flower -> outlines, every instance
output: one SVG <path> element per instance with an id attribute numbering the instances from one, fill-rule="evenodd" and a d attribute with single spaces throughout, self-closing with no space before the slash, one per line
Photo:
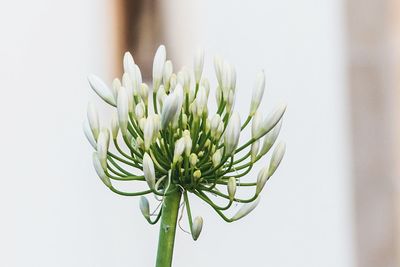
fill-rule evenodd
<path id="1" fill-rule="evenodd" d="M 161 45 L 156 51 L 153 63 L 153 83 L 150 87 L 142 81 L 141 72 L 130 53 L 126 52 L 123 58 L 123 66 L 124 72 L 121 78 L 115 78 L 110 89 L 98 76 L 89 75 L 89 84 L 105 103 L 116 109 L 108 126 L 101 120 L 94 105 L 89 103 L 84 128 L 85 136 L 95 150 L 93 154 L 93 165 L 98 176 L 111 191 L 124 196 L 141 196 L 139 206 L 144 217 L 151 224 L 156 223 L 166 206 L 160 203 L 155 212 L 150 212 L 150 202 L 144 195 L 153 194 L 157 196 L 156 200 L 165 203 L 171 194 L 178 193 L 184 196 L 184 205 L 176 205 L 177 209 L 187 207 L 192 239 L 197 240 L 203 227 L 203 219 L 199 215 L 192 220 L 189 197 L 197 197 L 213 208 L 224 221 L 231 222 L 238 220 L 249 214 L 258 205 L 262 191 L 270 177 L 274 174 L 281 163 L 285 150 L 285 144 L 281 142 L 275 146 L 269 165 L 262 168 L 254 182 L 241 182 L 241 178 L 248 174 L 252 169 L 270 150 L 275 144 L 282 126 L 282 118 L 286 110 L 286 105 L 280 105 L 264 118 L 259 107 L 264 93 L 265 83 L 265 76 L 263 71 L 258 72 L 253 89 L 250 111 L 242 124 L 239 112 L 235 110 L 235 101 L 237 92 L 235 67 L 217 55 L 214 59 L 215 73 L 217 77 L 216 94 L 217 105 L 215 109 L 208 107 L 208 99 L 212 86 L 207 78 L 203 76 L 204 58 L 204 50 L 198 50 L 194 58 L 192 71 L 185 67 L 175 72 L 171 61 L 166 59 L 166 49 Z M 121 181 L 144 184 L 145 189 L 129 192 L 118 190 L 116 181 Z M 244 203 L 232 217 L 225 214 L 226 209 L 235 208 L 234 202 Z M 236 192 L 248 187 L 254 194 L 247 198 L 243 198 Z M 249 131 L 251 138 L 240 144 L 242 131 Z M 228 204 L 220 206 L 215 198 L 225 199 Z"/>

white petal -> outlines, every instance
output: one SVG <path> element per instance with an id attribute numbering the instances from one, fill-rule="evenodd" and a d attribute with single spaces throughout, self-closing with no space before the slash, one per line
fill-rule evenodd
<path id="1" fill-rule="evenodd" d="M 116 106 L 116 102 L 112 91 L 98 76 L 92 74 L 88 76 L 88 80 L 91 87 L 104 101 L 113 106 Z"/>

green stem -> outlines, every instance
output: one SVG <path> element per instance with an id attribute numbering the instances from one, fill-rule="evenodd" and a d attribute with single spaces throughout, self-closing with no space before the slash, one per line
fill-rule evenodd
<path id="1" fill-rule="evenodd" d="M 179 211 L 180 201 L 182 193 L 178 190 L 170 195 L 166 195 L 164 199 L 164 205 L 162 213 L 159 236 L 159 240 L 157 256 L 156 267 L 168 267 L 172 266 L 172 261 L 177 221 Z"/>

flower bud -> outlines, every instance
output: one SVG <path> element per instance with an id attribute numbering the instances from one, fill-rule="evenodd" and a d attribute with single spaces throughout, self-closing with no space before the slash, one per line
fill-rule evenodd
<path id="1" fill-rule="evenodd" d="M 221 152 L 222 151 L 218 150 L 213 154 L 212 158 L 213 166 L 215 167 L 219 165 L 221 161 L 222 157 Z"/>
<path id="2" fill-rule="evenodd" d="M 145 196 L 141 196 L 140 198 L 139 205 L 141 211 L 143 215 L 146 219 L 146 220 L 150 220 L 150 210 L 149 203 L 146 197 Z"/>
<path id="3" fill-rule="evenodd" d="M 201 177 L 201 171 L 200 170 L 196 170 L 195 172 L 194 170 L 193 176 L 195 181 L 197 182 Z"/>
<path id="4" fill-rule="evenodd" d="M 84 133 L 91 146 L 92 146 L 95 150 L 97 146 L 96 141 L 93 136 L 93 134 L 87 121 L 85 120 L 83 124 L 83 127 Z"/>
<path id="5" fill-rule="evenodd" d="M 149 116 L 145 121 L 143 134 L 144 136 L 144 142 L 145 150 L 147 151 L 149 150 L 153 140 L 154 128 L 154 122 L 153 118 Z"/>
<path id="6" fill-rule="evenodd" d="M 276 170 L 281 162 L 282 159 L 285 153 L 286 146 L 285 143 L 281 142 L 275 147 L 275 148 L 272 155 L 268 171 L 268 175 L 269 177 L 273 175 Z"/>
<path id="7" fill-rule="evenodd" d="M 126 135 L 128 124 L 129 115 L 128 100 L 128 95 L 127 90 L 123 87 L 121 87 L 119 93 L 118 92 L 117 106 L 119 125 L 122 135 Z"/>
<path id="8" fill-rule="evenodd" d="M 143 132 L 145 127 L 146 122 L 146 118 L 144 117 L 142 118 L 140 118 L 138 122 L 139 126 L 139 127 Z"/>
<path id="9" fill-rule="evenodd" d="M 240 119 L 239 115 L 235 111 L 232 115 L 225 131 L 225 136 L 224 140 L 225 146 L 225 153 L 228 157 L 229 156 L 233 153 L 237 146 L 239 141 L 240 134 L 241 128 Z"/>
<path id="10" fill-rule="evenodd" d="M 258 139 L 261 135 L 263 131 L 262 124 L 262 116 L 260 112 L 258 110 L 254 115 L 252 119 L 252 125 L 251 134 L 253 139 Z"/>
<path id="11" fill-rule="evenodd" d="M 178 161 L 180 156 L 181 156 L 185 149 L 185 143 L 184 138 L 179 138 L 175 143 L 174 154 L 173 159 L 173 163 L 179 162 Z"/>
<path id="12" fill-rule="evenodd" d="M 122 77 L 122 85 L 127 91 L 128 101 L 129 113 L 132 113 L 134 108 L 133 90 L 132 83 L 132 82 L 128 73 L 124 73 Z"/>
<path id="13" fill-rule="evenodd" d="M 166 58 L 166 50 L 164 45 L 160 45 L 156 52 L 153 63 L 153 88 L 154 92 L 157 92 L 162 80 L 163 74 L 163 70 Z"/>
<path id="14" fill-rule="evenodd" d="M 214 59 L 214 66 L 217 79 L 218 83 L 221 88 L 222 85 L 222 77 L 223 61 L 221 57 L 219 56 L 215 56 Z"/>
<path id="15" fill-rule="evenodd" d="M 133 95 L 137 95 L 139 90 L 142 83 L 142 77 L 140 69 L 138 66 L 139 65 L 134 64 L 133 68 L 130 73 L 130 78 L 133 84 Z"/>
<path id="16" fill-rule="evenodd" d="M 120 80 L 117 78 L 115 78 L 112 83 L 112 92 L 115 100 L 116 98 L 117 100 L 118 92 L 119 90 L 122 85 Z"/>
<path id="17" fill-rule="evenodd" d="M 173 72 L 173 66 L 171 61 L 169 60 L 167 60 L 164 65 L 163 76 L 163 83 L 165 87 L 165 90 L 168 92 L 170 88 L 170 79 Z"/>
<path id="18" fill-rule="evenodd" d="M 207 95 L 205 90 L 204 87 L 200 87 L 197 94 L 196 100 L 197 110 L 197 114 L 198 116 L 202 116 L 202 115 L 205 110 L 207 106 Z"/>
<path id="19" fill-rule="evenodd" d="M 265 76 L 264 71 L 260 71 L 257 75 L 252 94 L 252 97 L 250 111 L 250 116 L 254 115 L 254 114 L 257 110 L 260 104 L 261 103 L 265 88 Z"/>
<path id="20" fill-rule="evenodd" d="M 128 52 L 125 52 L 123 59 L 123 64 L 124 72 L 129 73 L 130 69 L 133 68 L 133 67 L 135 63 L 133 58 L 130 52 L 126 51 Z"/>
<path id="21" fill-rule="evenodd" d="M 190 154 L 192 149 L 192 140 L 190 136 L 191 135 L 186 135 L 182 138 L 184 138 L 185 148 L 185 154 L 188 158 Z"/>
<path id="22" fill-rule="evenodd" d="M 154 189 L 156 180 L 155 173 L 154 164 L 151 158 L 148 153 L 144 153 L 143 160 L 143 171 L 145 179 L 150 189 Z"/>
<path id="23" fill-rule="evenodd" d="M 196 84 L 199 84 L 203 70 L 204 60 L 204 50 L 200 48 L 196 51 L 196 53 L 194 59 L 194 73 Z"/>
<path id="24" fill-rule="evenodd" d="M 172 91 L 174 90 L 177 84 L 177 75 L 174 73 L 172 73 L 172 74 L 169 81 L 170 84 L 169 89 L 168 91 L 166 89 L 166 92 Z"/>
<path id="25" fill-rule="evenodd" d="M 254 163 L 255 161 L 259 150 L 260 142 L 258 139 L 257 141 L 253 142 L 251 146 L 251 162 Z"/>
<path id="26" fill-rule="evenodd" d="M 189 161 L 192 167 L 196 166 L 197 162 L 198 162 L 198 158 L 196 154 L 192 153 L 191 155 L 190 153 Z"/>
<path id="27" fill-rule="evenodd" d="M 94 152 L 92 157 L 93 161 L 93 163 L 95 170 L 97 174 L 105 185 L 108 187 L 110 187 L 112 186 L 110 180 L 107 175 L 106 175 L 104 170 L 101 165 L 100 161 L 96 152 Z"/>
<path id="28" fill-rule="evenodd" d="M 202 230 L 203 225 L 203 221 L 202 217 L 198 216 L 194 219 L 192 227 L 192 238 L 196 241 L 198 238 Z"/>
<path id="29" fill-rule="evenodd" d="M 100 161 L 101 165 L 105 171 L 107 168 L 107 155 L 109 146 L 110 136 L 108 129 L 102 129 L 98 137 L 97 144 L 97 154 Z"/>
<path id="30" fill-rule="evenodd" d="M 99 97 L 100 97 L 107 103 L 113 106 L 116 106 L 116 104 L 113 93 L 109 87 L 98 77 L 97 76 L 92 74 L 88 76 L 88 80 L 91 87 L 96 93 Z"/>
<path id="31" fill-rule="evenodd" d="M 221 118 L 219 114 L 214 114 L 211 120 L 211 134 L 214 138 L 216 132 L 217 132 L 218 127 L 221 120 Z"/>
<path id="32" fill-rule="evenodd" d="M 249 213 L 255 209 L 259 202 L 260 198 L 259 196 L 256 200 L 250 203 L 245 203 L 237 212 L 231 219 L 231 220 L 235 221 L 240 219 L 244 217 L 249 214 Z"/>
<path id="33" fill-rule="evenodd" d="M 263 127 L 263 133 L 269 132 L 279 121 L 282 117 L 285 112 L 286 108 L 286 105 L 279 105 L 275 110 L 275 111 L 268 115 L 268 117 L 264 120 Z"/>
<path id="34" fill-rule="evenodd" d="M 268 153 L 268 152 L 275 142 L 279 134 L 282 124 L 282 120 L 280 120 L 276 126 L 270 131 L 266 134 L 264 138 L 263 145 L 260 151 L 260 155 L 264 155 L 264 154 Z"/>
<path id="35" fill-rule="evenodd" d="M 161 85 L 159 88 L 159 89 L 156 96 L 158 104 L 159 110 L 162 110 L 164 101 L 167 96 L 165 89 L 165 87 Z"/>
<path id="36" fill-rule="evenodd" d="M 92 133 L 95 140 L 97 140 L 99 134 L 100 128 L 98 113 L 96 108 L 93 103 L 89 102 L 87 109 L 87 117 L 90 128 Z"/>
<path id="37" fill-rule="evenodd" d="M 206 92 L 207 98 L 209 97 L 210 88 L 210 84 L 207 78 L 202 78 L 201 85 L 202 86 L 204 87 Z"/>
<path id="38" fill-rule="evenodd" d="M 148 104 L 148 97 L 149 89 L 147 84 L 143 83 L 142 83 L 140 87 L 139 94 L 146 105 Z"/>
<path id="39" fill-rule="evenodd" d="M 115 140 L 117 138 L 119 130 L 119 126 L 118 117 L 117 113 L 113 113 L 112 115 L 111 122 L 111 131 L 113 140 Z"/>
<path id="40" fill-rule="evenodd" d="M 165 99 L 161 115 L 161 127 L 164 129 L 173 119 L 178 110 L 179 106 L 179 100 L 176 94 L 174 93 L 170 93 Z"/>
<path id="41" fill-rule="evenodd" d="M 228 194 L 230 201 L 233 201 L 236 191 L 236 186 L 237 188 L 236 181 L 235 177 L 230 177 L 228 181 L 228 182 L 227 186 Z"/>
<path id="42" fill-rule="evenodd" d="M 261 192 L 269 178 L 268 171 L 268 169 L 269 168 L 265 167 L 261 169 L 258 174 L 257 181 L 256 190 L 256 194 L 259 194 Z"/>
<path id="43" fill-rule="evenodd" d="M 144 117 L 145 113 L 145 107 L 143 103 L 144 102 L 140 102 L 140 103 L 136 105 L 135 112 L 136 119 L 139 120 Z"/>

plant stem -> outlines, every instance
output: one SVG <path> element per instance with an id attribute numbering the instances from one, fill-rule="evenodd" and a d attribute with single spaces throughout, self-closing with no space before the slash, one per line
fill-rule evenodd
<path id="1" fill-rule="evenodd" d="M 169 267 L 172 265 L 172 261 L 176 228 L 179 209 L 181 194 L 180 190 L 177 191 L 164 197 L 164 201 L 162 214 L 160 226 L 159 239 L 158 249 L 157 256 L 156 267 Z"/>

